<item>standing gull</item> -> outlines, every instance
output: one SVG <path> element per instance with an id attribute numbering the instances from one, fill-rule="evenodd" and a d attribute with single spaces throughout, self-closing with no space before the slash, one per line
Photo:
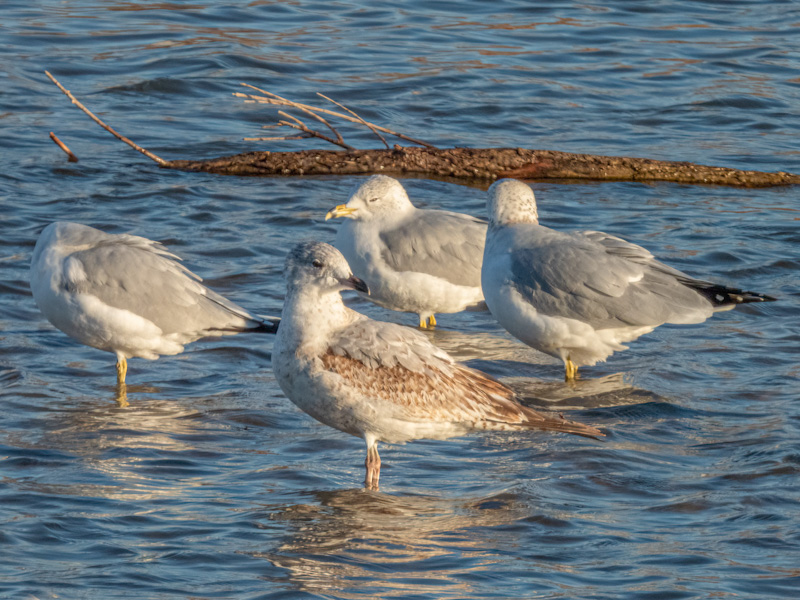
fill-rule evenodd
<path id="1" fill-rule="evenodd" d="M 365 440 L 367 448 L 365 486 L 377 490 L 380 470 L 377 442 L 400 443 L 421 438 L 443 439 L 478 430 L 541 429 L 593 437 L 604 435 L 596 428 L 556 417 L 545 416 L 518 403 L 509 388 L 485 374 L 456 363 L 447 353 L 433 345 L 420 332 L 392 323 L 375 321 L 344 306 L 340 293 L 344 288 L 370 293 L 364 282 L 352 274 L 343 255 L 329 244 L 312 242 L 299 244 L 287 256 L 285 268 L 287 291 L 281 323 L 273 349 L 272 362 L 274 372 L 281 389 L 297 406 L 322 423 Z"/>
<path id="2" fill-rule="evenodd" d="M 161 244 L 145 238 L 126 234 L 109 234 L 89 226 L 66 222 L 48 224 L 35 245 L 31 267 L 31 287 L 34 299 L 45 317 L 56 327 L 79 342 L 115 354 L 118 384 L 124 387 L 128 358 L 137 357 L 153 360 L 162 355 L 174 355 L 183 351 L 184 345 L 202 337 L 227 335 L 247 331 L 275 332 L 279 319 L 261 319 L 202 285 L 201 278 L 182 265 L 177 256 L 167 251 Z"/>
<path id="3" fill-rule="evenodd" d="M 730 309 L 741 303 L 772 301 L 772 297 L 695 279 L 656 260 L 647 249 L 605 233 L 593 231 L 563 233 L 539 225 L 534 193 L 529 186 L 519 181 L 507 179 L 494 183 L 489 190 L 488 208 L 489 220 L 482 272 L 482 283 L 489 309 L 505 329 L 530 346 L 564 361 L 567 382 L 576 378 L 578 367 L 603 361 L 615 351 L 627 349 L 622 343 L 631 341 L 665 323 L 690 324 L 703 322 L 715 312 Z"/>
<path id="4" fill-rule="evenodd" d="M 328 212 L 325 218 L 345 217 L 349 218 L 339 228 L 335 244 L 345 257 L 356 275 L 366 282 L 371 292 L 368 299 L 385 308 L 418 314 L 420 328 L 436 326 L 435 313 L 451 313 L 484 306 L 480 283 L 480 274 L 486 228 L 485 222 L 465 214 L 414 207 L 401 184 L 390 176 L 376 175 L 371 177 L 358 188 L 346 204 L 337 206 Z"/>

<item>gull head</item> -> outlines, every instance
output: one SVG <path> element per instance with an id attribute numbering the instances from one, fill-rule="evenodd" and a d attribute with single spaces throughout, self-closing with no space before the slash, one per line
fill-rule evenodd
<path id="1" fill-rule="evenodd" d="M 363 221 L 391 219 L 410 211 L 414 209 L 403 186 L 396 179 L 383 175 L 374 175 L 368 179 L 355 190 L 346 204 L 337 206 L 326 214 L 325 220 L 338 217 L 344 217 Z"/>
<path id="2" fill-rule="evenodd" d="M 364 281 L 353 275 L 345 258 L 337 249 L 327 243 L 317 242 L 303 242 L 294 247 L 287 256 L 284 269 L 287 282 L 287 289 L 291 290 L 311 286 L 318 288 L 321 292 L 336 292 L 346 289 L 353 289 L 369 295 L 369 290 Z"/>
<path id="3" fill-rule="evenodd" d="M 502 179 L 492 184 L 489 190 L 489 197 L 487 203 L 487 207 L 490 226 L 500 226 L 518 223 L 538 223 L 538 216 L 535 198 L 533 191 L 528 185 L 520 181 L 512 179 Z"/>

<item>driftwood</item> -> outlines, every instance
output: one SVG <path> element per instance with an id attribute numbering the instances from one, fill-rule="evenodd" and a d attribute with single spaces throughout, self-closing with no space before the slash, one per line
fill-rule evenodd
<path id="1" fill-rule="evenodd" d="M 509 177 L 530 180 L 636 181 L 641 182 L 667 181 L 688 184 L 724 185 L 742 187 L 765 187 L 800 184 L 800 175 L 783 172 L 772 173 L 707 166 L 689 162 L 662 161 L 642 158 L 604 156 L 518 148 L 437 148 L 430 144 L 365 121 L 351 110 L 325 96 L 319 95 L 345 110 L 348 114 L 297 103 L 249 85 L 242 84 L 262 94 L 234 94 L 248 101 L 289 107 L 308 115 L 326 126 L 335 137 L 313 130 L 298 118 L 282 111 L 278 126 L 289 127 L 301 133 L 288 136 L 244 139 L 285 140 L 315 137 L 347 149 L 341 151 L 325 150 L 306 150 L 290 152 L 257 151 L 206 160 L 165 160 L 137 145 L 105 124 L 84 106 L 49 73 L 44 73 L 82 110 L 108 131 L 165 168 L 233 175 L 290 176 L 319 175 L 361 175 L 378 173 L 427 177 L 490 181 L 498 178 Z M 357 150 L 346 144 L 338 131 L 321 113 L 365 126 L 378 136 L 387 148 L 383 149 Z M 395 146 L 390 149 L 382 132 L 423 147 Z"/>
<path id="2" fill-rule="evenodd" d="M 554 180 L 635 181 L 644 182 L 667 181 L 689 184 L 703 184 L 745 187 L 768 187 L 800 183 L 800 175 L 782 172 L 772 173 L 705 166 L 689 162 L 675 162 L 626 157 L 611 157 L 544 150 L 501 148 L 480 149 L 466 148 L 435 149 L 412 147 L 405 147 L 392 150 L 378 149 L 343 152 L 312 150 L 289 152 L 252 152 L 207 160 L 174 160 L 163 166 L 180 169 L 230 175 L 354 175 L 380 173 L 395 175 L 412 175 L 428 177 L 490 180 L 507 177 L 529 180 Z"/>
<path id="3" fill-rule="evenodd" d="M 58 138 L 54 132 L 50 132 L 49 135 L 50 139 L 61 149 L 67 154 L 69 162 L 79 162 L 78 157 Z"/>

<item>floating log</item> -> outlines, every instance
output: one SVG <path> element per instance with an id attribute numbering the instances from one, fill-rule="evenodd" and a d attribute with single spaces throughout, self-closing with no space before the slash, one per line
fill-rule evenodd
<path id="1" fill-rule="evenodd" d="M 741 187 L 765 187 L 800 184 L 800 175 L 783 172 L 772 173 L 701 165 L 689 162 L 664 161 L 641 158 L 606 156 L 517 148 L 426 148 L 397 146 L 391 150 L 381 149 L 345 151 L 321 150 L 306 150 L 290 152 L 251 152 L 206 160 L 176 160 L 167 162 L 163 167 L 228 175 L 290 176 L 317 175 L 362 175 L 378 173 L 424 177 L 489 180 L 507 177 L 527 180 L 596 181 L 631 181 L 644 182 L 667 181 L 688 184 L 723 185 Z"/>
<path id="2" fill-rule="evenodd" d="M 487 181 L 507 177 L 527 180 L 673 182 L 688 184 L 719 185 L 756 188 L 800 184 L 800 175 L 784 172 L 774 173 L 700 165 L 695 163 L 517 148 L 438 148 L 430 144 L 366 121 L 351 110 L 326 96 L 320 96 L 345 110 L 347 114 L 295 102 L 248 84 L 242 84 L 262 95 L 235 93 L 246 101 L 293 108 L 321 122 L 334 134 L 333 138 L 309 127 L 297 117 L 278 111 L 284 118 L 277 125 L 300 131 L 299 135 L 245 139 L 276 140 L 302 139 L 315 137 L 344 148 L 345 150 L 305 150 L 289 152 L 258 151 L 205 160 L 166 160 L 139 146 L 107 125 L 82 104 L 49 73 L 44 72 L 72 102 L 102 127 L 164 168 L 232 175 L 270 176 L 349 175 L 383 174 Z M 388 148 L 357 150 L 346 144 L 336 129 L 321 113 L 368 127 Z M 395 146 L 391 149 L 380 131 L 420 146 Z"/>

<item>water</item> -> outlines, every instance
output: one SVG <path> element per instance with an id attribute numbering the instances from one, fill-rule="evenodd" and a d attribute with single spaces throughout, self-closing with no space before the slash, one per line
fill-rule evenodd
<path id="1" fill-rule="evenodd" d="M 800 215 L 795 188 L 759 190 L 622 183 L 575 185 L 535 184 L 542 219 L 555 228 L 600 229 L 624 236 L 695 275 L 774 294 L 780 302 L 720 314 L 701 326 L 660 328 L 586 374 L 576 391 L 560 383 L 561 365 L 516 343 L 484 314 L 444 316 L 432 339 L 461 359 L 515 384 L 535 406 L 551 407 L 608 429 L 604 442 L 533 433 L 497 434 L 383 448 L 382 493 L 361 491 L 363 443 L 313 422 L 282 397 L 270 370 L 271 339 L 242 336 L 193 345 L 181 356 L 129 363 L 129 409 L 115 406 L 113 356 L 73 343 L 44 320 L 29 295 L 27 267 L 37 234 L 51 220 L 65 219 L 162 240 L 220 292 L 266 315 L 280 312 L 283 288 L 280 269 L 287 247 L 299 239 L 333 240 L 336 225 L 321 221 L 327 209 L 343 201 L 358 178 L 235 178 L 161 170 L 90 122 L 43 76 L 46 68 L 111 125 L 164 158 L 208 158 L 247 150 L 323 147 L 321 142 L 247 143 L 276 113 L 230 97 L 244 81 L 311 104 L 320 90 L 373 120 L 440 145 L 515 146 L 684 160 L 744 168 L 800 172 L 797 39 L 800 10 L 794 2 L 610 2 L 597 4 L 504 2 L 410 3 L 375 7 L 366 2 L 153 3 L 6 0 L 0 30 L 0 291 L 0 596 L 7 598 L 522 598 L 795 598 L 800 585 L 798 349 Z M 482 215 L 485 191 L 448 182 L 409 179 L 403 182 L 418 203 Z M 358 147 L 378 147 L 370 133 L 347 126 L 341 132 Z M 46 136 L 54 130 L 82 160 L 71 165 Z M 414 318 L 354 302 L 373 317 L 413 324 Z"/>

